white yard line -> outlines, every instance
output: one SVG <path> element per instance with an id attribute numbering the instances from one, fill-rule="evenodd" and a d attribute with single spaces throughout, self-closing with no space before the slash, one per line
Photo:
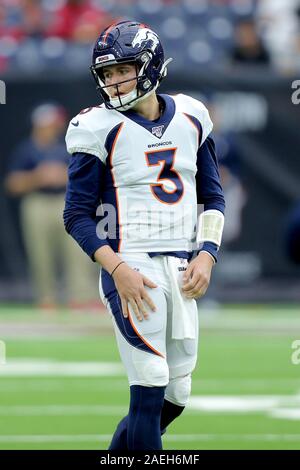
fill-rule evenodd
<path id="1" fill-rule="evenodd" d="M 236 395 L 229 396 L 225 395 L 213 396 L 198 396 L 192 395 L 190 399 L 185 412 L 186 414 L 205 413 L 230 414 L 237 414 L 262 413 L 272 418 L 278 418 L 292 420 L 300 420 L 300 395 L 250 395 L 246 396 Z M 0 406 L 0 416 L 71 416 L 80 415 L 121 416 L 127 413 L 127 406 L 119 405 L 99 405 L 95 404 L 87 405 L 75 404 L 71 405 L 65 404 L 50 404 L 45 405 L 4 405 Z"/>
<path id="2" fill-rule="evenodd" d="M 216 395 L 218 396 L 212 395 L 206 396 L 203 395 L 199 396 L 190 396 L 188 407 L 187 409 L 195 411 L 229 413 L 237 413 L 266 412 L 281 407 L 300 407 L 300 395 Z"/>
<path id="3" fill-rule="evenodd" d="M 128 386 L 128 382 L 124 372 L 124 378 L 119 378 L 121 374 L 115 375 L 111 375 L 104 381 L 102 374 L 91 376 L 86 380 L 77 380 L 76 377 L 70 375 L 64 376 L 47 376 L 47 378 L 43 376 L 37 379 L 35 376 L 29 376 L 22 380 L 22 393 L 37 391 L 64 391 L 67 389 L 93 391 L 108 391 L 112 392 L 122 390 Z M 269 379 L 245 379 L 225 378 L 223 379 L 193 379 L 192 383 L 194 393 L 209 389 L 216 391 L 222 390 L 223 392 L 229 389 L 232 393 L 235 388 L 240 393 L 245 390 L 248 394 L 253 389 L 257 390 L 272 389 L 273 392 L 275 387 L 286 388 L 292 388 L 300 394 L 300 379 L 287 379 L 283 378 Z M 5 380 L 1 380 L 0 374 L 0 395 L 9 392 L 16 393 L 20 393 L 20 382 L 17 376 L 5 376 Z"/>
<path id="4" fill-rule="evenodd" d="M 176 442 L 184 441 L 185 442 L 212 441 L 232 441 L 236 442 L 243 441 L 259 441 L 300 442 L 300 434 L 263 434 L 259 433 L 257 434 L 173 434 L 175 435 L 167 434 L 163 436 L 163 441 Z M 0 443 L 58 443 L 67 442 L 109 442 L 112 436 L 108 433 L 103 435 L 0 435 Z"/>
<path id="5" fill-rule="evenodd" d="M 121 373 L 115 376 L 111 375 L 105 380 L 103 380 L 103 374 L 89 376 L 85 375 L 85 380 L 78 380 L 72 375 L 68 375 L 64 377 L 60 375 L 46 376 L 42 375 L 38 380 L 36 375 L 23 377 L 22 388 L 22 393 L 30 393 L 34 391 L 41 392 L 74 390 L 78 391 L 97 392 L 105 392 L 108 390 L 115 392 L 128 389 L 128 382 L 124 372 L 124 378 L 118 378 L 122 375 Z M 193 379 L 192 383 L 194 394 L 199 393 L 220 391 L 234 393 L 249 392 L 253 391 L 256 393 L 265 391 L 278 393 L 277 388 L 282 392 L 292 393 L 293 392 L 300 394 L 300 379 L 272 379 L 268 380 L 264 379 L 230 379 Z M 2 379 L 0 374 L 0 395 L 7 392 L 14 393 L 20 393 L 20 380 L 14 375 L 4 376 Z"/>
<path id="6" fill-rule="evenodd" d="M 275 409 L 270 412 L 270 416 L 275 418 L 293 420 L 300 420 L 300 407 L 298 408 L 287 408 L 283 409 L 279 408 Z"/>
<path id="7" fill-rule="evenodd" d="M 46 389 L 48 383 L 50 388 L 59 389 L 59 385 L 54 385 L 49 381 L 37 381 L 35 377 L 41 378 L 46 377 L 52 380 L 57 380 L 57 384 L 62 379 L 70 379 L 76 377 L 90 377 L 94 378 L 109 377 L 124 377 L 114 382 L 114 386 L 122 388 L 127 382 L 124 366 L 119 362 L 111 362 L 79 361 L 75 362 L 46 359 L 24 358 L 17 359 L 7 359 L 6 365 L 0 365 L 0 379 L 5 378 L 11 379 L 21 377 L 26 379 L 22 384 L 25 390 L 31 387 L 27 382 L 27 380 L 36 380 L 35 385 L 32 385 L 33 389 Z M 223 379 L 200 379 L 193 379 L 193 386 L 214 388 L 219 391 L 222 386 L 238 388 L 239 392 L 241 387 L 246 388 L 266 388 L 270 386 L 289 386 L 299 388 L 300 383 L 300 379 L 283 378 L 269 379 L 258 378 L 248 379 L 225 378 Z M 74 388 L 94 390 L 105 388 L 105 382 L 98 384 L 90 382 L 86 384 L 74 381 Z M 14 390 L 14 385 L 6 381 L 1 384 L 0 393 L 6 390 Z M 61 387 L 62 389 L 68 384 L 64 381 Z M 16 389 L 19 390 L 19 383 L 16 383 Z"/>
<path id="8" fill-rule="evenodd" d="M 99 392 L 119 393 L 121 390 L 126 391 L 128 387 L 128 382 L 126 376 L 122 379 L 118 378 L 106 377 L 104 380 L 103 376 L 91 377 L 86 378 L 83 380 L 77 379 L 71 376 L 63 377 L 52 376 L 46 378 L 42 377 L 38 379 L 35 377 L 26 377 L 26 379 L 22 378 L 22 393 L 31 393 L 35 391 L 54 392 L 74 391 Z M 0 376 L 0 396 L 8 393 L 20 393 L 20 378 L 5 377 L 4 381 Z"/>
<path id="9" fill-rule="evenodd" d="M 22 359 L 8 359 L 6 364 L 0 366 L 0 377 L 15 377 L 38 376 L 89 376 L 116 376 L 125 374 L 124 368 L 121 363 L 115 362 L 69 362 L 50 360 L 40 360 L 28 358 Z"/>

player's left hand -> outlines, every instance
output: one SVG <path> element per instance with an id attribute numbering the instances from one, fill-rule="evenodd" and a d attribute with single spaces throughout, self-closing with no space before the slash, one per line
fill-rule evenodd
<path id="1" fill-rule="evenodd" d="M 195 299 L 201 297 L 205 294 L 210 282 L 211 272 L 214 262 L 212 258 L 208 253 L 204 252 L 200 252 L 197 257 L 190 262 L 183 276 L 182 292 L 186 297 L 190 299 L 194 298 Z"/>

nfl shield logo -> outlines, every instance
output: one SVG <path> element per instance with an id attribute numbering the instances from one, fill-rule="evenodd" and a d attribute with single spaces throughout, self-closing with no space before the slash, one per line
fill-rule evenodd
<path id="1" fill-rule="evenodd" d="M 153 127 L 152 130 L 152 134 L 159 138 L 161 138 L 163 134 L 163 130 L 164 126 L 163 125 L 161 126 Z"/>

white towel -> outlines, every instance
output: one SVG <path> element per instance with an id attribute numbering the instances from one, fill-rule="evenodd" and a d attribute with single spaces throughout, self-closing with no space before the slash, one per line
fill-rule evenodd
<path id="1" fill-rule="evenodd" d="M 197 321 L 197 304 L 195 299 L 187 299 L 183 294 L 181 290 L 183 274 L 186 271 L 181 268 L 186 268 L 188 264 L 188 261 L 183 259 L 170 256 L 167 257 L 167 266 L 170 278 L 172 297 L 173 310 L 172 317 L 172 338 L 181 340 L 186 338 L 195 339 L 196 335 Z"/>

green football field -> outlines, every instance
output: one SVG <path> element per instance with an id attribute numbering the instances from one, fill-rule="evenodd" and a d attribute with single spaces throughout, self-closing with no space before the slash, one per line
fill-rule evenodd
<path id="1" fill-rule="evenodd" d="M 126 414 L 129 396 L 127 382 L 111 330 L 110 319 L 106 313 L 92 314 L 76 314 L 64 311 L 54 314 L 42 314 L 29 308 L 3 306 L 0 310 L 0 352 L 6 350 L 6 363 L 0 366 L 0 449 L 107 449 L 112 434 L 120 418 Z M 164 449 L 300 449 L 300 362 L 295 341 L 300 339 L 300 306 L 226 306 L 213 311 L 200 308 L 200 341 L 198 365 L 193 375 L 192 397 L 184 413 L 169 429 L 163 440 Z"/>

